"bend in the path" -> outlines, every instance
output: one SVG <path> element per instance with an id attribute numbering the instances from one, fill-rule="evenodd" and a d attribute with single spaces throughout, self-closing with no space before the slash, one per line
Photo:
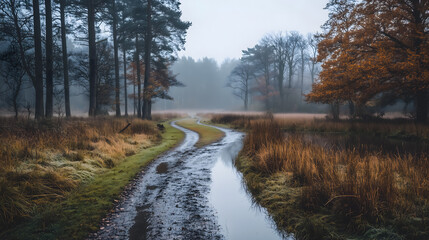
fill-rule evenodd
<path id="1" fill-rule="evenodd" d="M 186 133 L 183 143 L 175 149 L 160 157 L 150 164 L 134 182 L 132 188 L 125 195 L 123 199 L 109 216 L 105 219 L 99 232 L 90 237 L 96 239 L 122 239 L 126 238 L 135 239 L 222 239 L 214 210 L 209 206 L 207 197 L 210 187 L 210 170 L 215 162 L 215 155 L 219 148 L 216 143 L 200 149 L 193 147 L 198 140 L 198 134 L 182 127 L 178 126 L 173 122 L 172 126 L 177 128 Z"/>

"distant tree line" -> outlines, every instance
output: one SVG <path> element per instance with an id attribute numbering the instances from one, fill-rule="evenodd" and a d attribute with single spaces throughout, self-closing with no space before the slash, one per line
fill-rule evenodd
<path id="1" fill-rule="evenodd" d="M 330 12 L 329 20 L 323 25 L 324 32 L 319 35 L 320 41 L 318 48 L 319 55 L 317 60 L 323 64 L 318 80 L 311 93 L 307 95 L 307 101 L 331 104 L 335 118 L 339 119 L 339 105 L 348 104 L 352 115 L 356 117 L 365 118 L 368 114 L 369 107 L 373 105 L 387 106 L 399 101 L 414 105 L 413 117 L 420 122 L 426 122 L 428 114 L 429 90 L 429 1 L 407 0 L 365 0 L 361 1 L 349 0 L 330 0 L 326 7 Z"/>
<path id="2" fill-rule="evenodd" d="M 248 110 L 251 100 L 253 99 L 262 103 L 264 110 L 281 112 L 286 111 L 295 111 L 305 108 L 304 99 L 304 94 L 310 89 L 316 78 L 318 73 L 319 65 L 316 61 L 317 55 L 317 40 L 312 33 L 305 36 L 297 32 L 279 32 L 281 33 L 265 35 L 254 47 L 244 50 L 239 64 L 233 69 L 229 77 L 228 86 L 234 90 L 234 95 L 242 99 L 245 110 Z"/>
<path id="3" fill-rule="evenodd" d="M 181 20 L 180 2 L 176 0 L 34 0 L 1 0 L 0 5 L 0 92 L 7 104 L 12 107 L 16 117 L 20 108 L 26 108 L 30 114 L 33 107 L 35 119 L 50 118 L 56 113 L 61 115 L 63 111 L 67 117 L 71 116 L 70 87 L 73 83 L 84 89 L 89 101 L 88 112 L 89 116 L 95 116 L 113 109 L 117 116 L 121 116 L 121 98 L 125 103 L 124 115 L 128 115 L 128 98 L 135 98 L 138 116 L 147 119 L 151 119 L 151 107 L 155 98 L 171 99 L 167 92 L 171 86 L 180 84 L 168 68 L 176 59 L 177 52 L 183 49 L 186 33 L 191 24 Z M 70 53 L 67 44 L 71 40 L 84 46 L 87 51 Z M 28 91 L 29 86 L 34 89 L 34 101 L 25 96 L 27 102 L 23 103 L 22 98 Z M 137 90 L 130 95 L 127 91 L 131 82 Z"/>
<path id="4" fill-rule="evenodd" d="M 240 62 L 236 59 L 226 60 L 220 63 L 213 59 L 208 58 L 198 59 L 194 59 L 190 57 L 181 57 L 171 67 L 172 72 L 177 74 L 177 79 L 187 87 L 172 88 L 169 94 L 174 97 L 174 101 L 158 101 L 155 105 L 157 110 L 179 109 L 182 110 L 235 110 L 241 108 L 241 103 L 239 99 L 235 98 L 232 94 L 233 90 L 226 87 L 228 76 L 234 67 Z"/>

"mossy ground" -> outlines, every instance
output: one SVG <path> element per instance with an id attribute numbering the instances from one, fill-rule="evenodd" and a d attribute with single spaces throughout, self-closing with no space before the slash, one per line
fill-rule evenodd
<path id="1" fill-rule="evenodd" d="M 184 133 L 172 127 L 168 123 L 163 123 L 166 128 L 162 136 L 162 140 L 150 147 L 142 150 L 138 153 L 129 157 L 114 167 L 100 174 L 95 176 L 93 180 L 81 186 L 66 196 L 65 200 L 45 207 L 39 210 L 35 216 L 0 235 L 0 239 L 29 239 L 29 235 L 33 239 L 83 239 L 87 237 L 89 233 L 97 230 L 101 220 L 114 205 L 114 200 L 118 199 L 125 186 L 147 165 L 158 156 L 175 146 L 183 139 Z"/>
<path id="2" fill-rule="evenodd" d="M 199 135 L 199 139 L 195 146 L 199 148 L 210 144 L 220 140 L 220 139 L 224 137 L 225 134 L 221 131 L 215 128 L 202 125 L 198 124 L 196 119 L 185 119 L 177 122 L 176 121 L 177 125 L 181 126 L 190 130 L 197 132 Z"/>

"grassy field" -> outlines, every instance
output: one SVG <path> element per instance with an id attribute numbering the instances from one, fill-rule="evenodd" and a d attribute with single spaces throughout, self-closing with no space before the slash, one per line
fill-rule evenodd
<path id="1" fill-rule="evenodd" d="M 420 153 L 401 155 L 367 151 L 361 152 L 351 149 L 337 150 L 307 143 L 299 136 L 292 133 L 298 129 L 303 129 L 309 126 L 327 126 L 339 130 L 343 130 L 352 123 L 343 122 L 339 123 L 316 120 L 316 124 L 309 123 L 304 120 L 300 123 L 294 120 L 296 125 L 292 131 L 289 127 L 291 120 L 269 117 L 225 117 L 219 116 L 213 120 L 224 124 L 230 122 L 236 126 L 244 128 L 248 131 L 240 157 L 236 162 L 236 166 L 243 174 L 247 185 L 258 203 L 266 207 L 280 228 L 293 233 L 300 239 L 429 239 L 429 226 L 427 222 L 429 215 L 429 153 Z M 399 124 L 395 122 L 386 126 L 378 125 L 381 136 L 389 135 L 395 125 L 408 130 L 410 134 L 415 134 L 415 129 L 410 127 L 413 123 Z M 358 129 L 371 129 L 379 123 L 371 123 L 367 126 L 360 122 Z M 428 129 L 428 125 L 420 125 L 424 134 Z M 348 130 L 347 134 L 354 134 Z"/>
<path id="2" fill-rule="evenodd" d="M 134 120 L 123 137 L 117 134 L 126 124 L 125 120 L 113 119 L 100 119 L 96 120 L 73 120 L 85 125 L 78 131 L 75 123 L 69 122 L 71 128 L 82 136 L 82 131 L 88 131 L 99 138 L 98 141 L 87 140 L 83 137 L 76 136 L 77 141 L 82 141 L 78 144 L 92 149 L 77 149 L 75 154 L 81 154 L 72 160 L 52 158 L 44 152 L 68 151 L 67 139 L 55 148 L 44 149 L 43 155 L 36 159 L 9 159 L 8 163 L 15 162 L 7 168 L 1 169 L 3 178 L 0 186 L 1 210 L 4 231 L 0 238 L 13 239 L 28 239 L 29 235 L 36 239 L 81 239 L 86 237 L 89 232 L 96 230 L 101 220 L 114 205 L 114 200 L 118 199 L 125 186 L 130 182 L 142 168 L 159 155 L 178 144 L 185 137 L 182 132 L 165 123 L 166 129 L 163 133 L 159 133 L 153 122 L 145 122 L 141 120 Z M 130 149 L 122 144 L 113 144 L 121 139 L 131 144 L 134 148 Z M 148 134 L 137 134 L 142 125 L 150 127 L 144 131 Z M 24 172 L 20 170 L 11 171 L 12 167 L 28 169 Z M 19 173 L 19 179 L 5 177 Z M 74 174 L 85 176 L 81 178 L 73 178 Z M 37 191 L 37 197 L 30 194 Z M 3 133 L 1 137 L 10 137 Z M 117 153 L 123 151 L 123 156 Z M 58 166 L 58 162 L 65 163 Z M 63 168 L 69 169 L 67 173 Z M 93 123 L 93 127 L 87 126 Z"/>
<path id="3" fill-rule="evenodd" d="M 185 119 L 177 122 L 176 121 L 177 125 L 181 126 L 190 130 L 197 132 L 199 135 L 199 141 L 195 145 L 199 148 L 220 140 L 225 134 L 221 131 L 215 128 L 210 127 L 198 124 L 196 119 Z"/>

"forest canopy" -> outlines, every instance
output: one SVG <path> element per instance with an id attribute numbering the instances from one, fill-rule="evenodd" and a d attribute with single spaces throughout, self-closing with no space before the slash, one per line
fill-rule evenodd
<path id="1" fill-rule="evenodd" d="M 36 119 L 51 118 L 54 114 L 71 116 L 70 91 L 71 86 L 79 86 L 88 99 L 88 116 L 104 114 L 113 109 L 119 117 L 121 113 L 121 98 L 126 102 L 124 114 L 128 115 L 128 101 L 127 85 L 129 81 L 127 77 L 132 66 L 137 66 L 136 81 L 130 81 L 138 87 L 137 99 L 139 108 L 138 116 L 150 120 L 152 101 L 156 98 L 169 98 L 168 91 L 170 87 L 180 84 L 168 68 L 177 59 L 177 52 L 184 48 L 186 33 L 192 23 L 181 20 L 180 2 L 176 0 L 110 0 L 106 1 L 96 0 L 35 0 L 31 1 L 17 0 L 5 0 L 0 2 L 0 90 L 7 105 L 13 108 L 16 118 L 20 109 L 25 107 L 30 115 L 32 110 Z M 74 45 L 80 45 L 81 51 L 70 51 Z"/>

